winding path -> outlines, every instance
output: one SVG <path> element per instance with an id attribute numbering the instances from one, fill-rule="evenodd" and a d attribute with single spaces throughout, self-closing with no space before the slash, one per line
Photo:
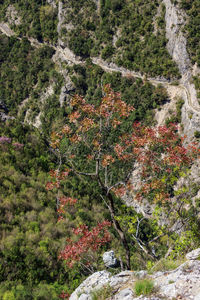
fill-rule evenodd
<path id="1" fill-rule="evenodd" d="M 93 63 L 101 67 L 104 71 L 109 72 L 119 72 L 125 77 L 132 76 L 138 78 L 144 79 L 144 78 L 150 82 L 155 85 L 161 84 L 165 87 L 169 87 L 171 86 L 171 82 L 163 78 L 154 78 L 143 76 L 141 73 L 137 72 L 131 71 L 122 67 L 118 67 L 116 64 L 112 63 L 109 64 L 105 61 L 100 58 L 96 57 L 92 57 L 94 58 L 91 58 Z M 85 61 L 80 58 L 75 56 L 74 54 L 69 48 L 65 47 L 64 49 L 59 46 L 55 46 L 47 43 L 41 43 L 36 40 L 36 39 L 27 37 L 29 38 L 28 39 L 33 46 L 36 47 L 41 47 L 45 45 L 51 47 L 55 50 L 57 55 L 64 61 L 71 62 L 69 63 L 76 64 L 83 64 L 84 62 Z M 186 85 L 187 83 L 186 81 L 185 83 L 181 84 L 180 82 L 178 86 L 176 86 L 177 92 L 181 90 L 185 93 L 185 98 L 187 102 L 189 108 L 195 113 L 200 114 L 200 106 L 198 105 L 194 105 L 191 96 L 190 92 Z M 0 30 L 5 34 L 8 36 L 11 36 L 15 34 L 6 23 L 0 23 Z M 17 38 L 20 39 L 22 38 Z"/>
<path id="2" fill-rule="evenodd" d="M 100 58 L 94 57 L 95 58 L 91 58 L 93 63 L 101 67 L 104 71 L 109 72 L 119 72 L 125 77 L 132 76 L 138 78 L 144 79 L 144 78 L 150 82 L 155 85 L 161 84 L 166 87 L 171 87 L 172 83 L 166 79 L 146 77 L 141 74 L 142 73 L 131 71 L 122 67 L 119 67 L 113 63 L 109 64 L 105 61 Z M 183 90 L 181 91 L 185 93 L 185 99 L 186 99 L 191 110 L 195 113 L 200 113 L 200 106 L 198 105 L 194 105 L 192 101 L 190 92 L 188 88 L 186 87 L 184 83 L 179 83 L 178 87 L 177 85 L 176 87 L 177 91 Z M 67 48 L 63 49 L 59 47 L 59 48 L 54 47 L 54 49 L 61 53 L 62 58 L 74 64 L 81 64 L 85 62 L 81 60 L 74 55 L 71 50 Z"/>

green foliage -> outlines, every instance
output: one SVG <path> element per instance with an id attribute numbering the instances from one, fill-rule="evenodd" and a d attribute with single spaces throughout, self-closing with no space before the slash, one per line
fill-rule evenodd
<path id="1" fill-rule="evenodd" d="M 195 87 L 195 88 L 197 92 L 197 98 L 199 98 L 200 100 L 200 76 L 193 76 L 193 80 Z"/>
<path id="2" fill-rule="evenodd" d="M 195 138 L 199 139 L 200 137 L 200 131 L 195 131 L 194 134 Z"/>
<path id="3" fill-rule="evenodd" d="M 182 8 L 187 11 L 186 12 L 189 17 L 189 20 L 185 26 L 186 35 L 187 39 L 187 48 L 188 50 L 193 63 L 197 62 L 198 66 L 200 66 L 200 7 L 199 0 L 181 0 L 181 8 Z"/>
<path id="4" fill-rule="evenodd" d="M 0 218 L 1 224 L 0 228 L 1 236 L 0 262 L 1 266 L 0 271 L 0 282 L 11 282 L 11 286 L 15 286 L 19 282 L 32 287 L 36 285 L 41 281 L 45 281 L 48 284 L 58 280 L 62 284 L 68 278 L 65 272 L 61 262 L 57 261 L 57 252 L 65 236 L 65 226 L 61 225 L 57 222 L 55 194 L 46 191 L 45 185 L 50 167 L 52 163 L 45 143 L 38 132 L 23 125 L 15 121 L 12 121 L 6 124 L 1 123 L 0 135 L 9 136 L 15 142 L 20 142 L 24 145 L 21 149 L 15 150 L 8 145 L 1 146 L 0 161 L 0 166 L 2 171 L 0 177 L 0 191 L 1 197 L 0 211 L 1 209 Z M 8 289 L 4 296 L 10 295 L 14 293 L 16 299 L 27 299 L 22 292 L 17 291 L 13 292 Z M 16 292 L 22 296 L 17 296 Z"/>
<path id="5" fill-rule="evenodd" d="M 167 124 L 165 125 L 169 125 L 171 123 L 181 123 L 181 112 L 182 114 L 181 110 L 184 103 L 184 100 L 180 98 L 179 98 L 176 103 L 176 112 L 173 112 L 171 116 L 170 117 L 166 119 L 165 123 Z"/>
<path id="6" fill-rule="evenodd" d="M 49 42 L 56 43 L 58 35 L 57 32 L 57 22 L 58 24 L 57 15 L 57 9 L 47 3 L 49 2 L 45 0 L 39 1 L 34 1 L 28 0 L 25 2 L 22 0 L 18 0 L 10 1 L 12 0 L 7 0 L 0 3 L 1 10 L 1 18 L 6 21 L 7 10 L 9 6 L 13 6 L 16 11 L 18 16 L 20 19 L 20 24 L 16 24 L 11 21 L 12 27 L 16 33 L 20 36 L 24 36 L 28 35 L 29 36 L 37 39 L 40 41 L 44 41 Z"/>
<path id="7" fill-rule="evenodd" d="M 48 85 L 51 78 L 50 74 L 50 70 L 54 68 L 54 64 L 51 60 L 52 55 L 54 54 L 54 50 L 46 46 L 36 49 L 33 48 L 28 40 L 24 37 L 21 41 L 13 37 L 9 38 L 3 35 L 0 36 L 1 50 L 1 83 L 0 96 L 9 110 L 16 114 L 17 109 L 19 104 L 31 95 L 34 87 L 37 83 L 40 93 Z"/>
<path id="8" fill-rule="evenodd" d="M 51 58 L 54 53 L 53 49 L 47 46 L 43 46 L 38 48 L 33 48 L 28 40 L 26 39 L 19 40 L 13 37 L 11 38 L 1 35 L 0 43 L 2 47 L 1 58 L 1 81 L 0 96 L 10 115 L 19 117 L 22 122 L 28 118 L 28 121 L 34 123 L 36 117 L 42 110 L 41 118 L 43 134 L 49 135 L 52 130 L 51 128 L 56 126 L 63 122 L 63 118 L 64 110 L 60 106 L 59 100 L 60 90 L 63 83 L 63 76 L 55 70 L 55 66 Z M 45 99 L 41 100 L 44 96 L 48 87 L 53 88 L 53 94 L 50 96 L 47 95 Z"/>
<path id="9" fill-rule="evenodd" d="M 186 253 L 198 247 L 199 247 L 199 235 L 196 231 L 198 227 L 199 229 L 199 224 L 198 226 L 199 221 L 195 222 L 195 224 L 193 220 L 193 224 L 191 223 L 193 226 L 192 230 L 186 230 L 180 234 L 180 236 L 179 237 L 176 233 L 173 237 L 174 241 L 174 248 L 170 255 L 170 258 L 173 259 L 179 258 L 179 257 L 184 255 Z M 196 227 L 197 225 L 197 228 L 193 228 Z"/>
<path id="10" fill-rule="evenodd" d="M 55 299 L 53 300 L 59 299 L 59 295 L 61 294 L 63 290 L 67 290 L 67 286 L 65 285 L 60 285 L 56 282 L 53 284 L 49 284 L 41 283 L 34 287 L 28 286 L 26 286 L 20 283 L 19 284 L 12 282 L 8 282 L 8 281 L 5 283 L 0 285 L 0 299 L 13 300 L 11 299 L 18 300 L 28 300 L 26 299 L 35 300 L 43 300 Z"/>
<path id="11" fill-rule="evenodd" d="M 0 132 L 0 136 L 9 136 L 13 142 L 19 142 L 24 144 L 23 148 L 16 151 L 9 145 L 0 145 L 0 166 L 2 171 L 0 177 L 0 197 L 1 201 L 0 208 L 0 220 L 1 224 L 0 228 L 1 238 L 0 242 L 2 246 L 0 252 L 0 297 L 12 297 L 13 294 L 15 299 L 55 299 L 65 289 L 69 294 L 78 286 L 88 273 L 82 270 L 80 265 L 73 270 L 66 268 L 58 258 L 58 254 L 64 245 L 67 235 L 71 232 L 71 228 L 85 222 L 88 226 L 92 226 L 103 219 L 108 218 L 103 207 L 99 204 L 100 200 L 98 186 L 93 184 L 89 184 L 89 181 L 81 182 L 75 177 L 70 177 L 63 187 L 63 192 L 67 194 L 82 200 L 76 206 L 77 215 L 73 209 L 66 212 L 66 220 L 63 222 L 57 222 L 56 203 L 56 193 L 45 190 L 45 185 L 48 179 L 48 171 L 58 162 L 52 160 L 48 147 L 40 132 L 28 126 L 24 126 L 16 120 L 5 123 L 1 122 Z M 114 238 L 112 243 L 116 243 Z M 67 282 L 68 287 L 64 286 Z M 19 288 L 18 285 L 24 286 Z M 93 217 L 95 213 L 95 221 Z M 101 264 L 99 260 L 98 266 Z"/>
<path id="12" fill-rule="evenodd" d="M 113 46 L 111 45 L 107 45 L 102 51 L 101 57 L 105 60 L 113 55 L 115 50 Z"/>
<path id="13" fill-rule="evenodd" d="M 93 42 L 89 35 L 85 34 L 83 35 L 81 32 L 81 30 L 75 29 L 75 30 L 71 32 L 70 37 L 69 46 L 70 48 L 76 55 L 84 57 L 88 57 L 90 56 L 90 52 L 93 45 Z"/>
<path id="14" fill-rule="evenodd" d="M 144 295 L 149 295 L 153 293 L 154 291 L 154 282 L 152 280 L 146 279 L 142 279 L 144 280 L 139 280 L 135 282 L 134 289 L 135 293 L 137 296 Z"/>
<path id="15" fill-rule="evenodd" d="M 168 100 L 168 95 L 165 89 L 162 85 L 154 86 L 149 82 L 141 79 L 136 79 L 130 76 L 128 77 L 122 77 L 119 72 L 107 73 L 102 70 L 99 66 L 92 64 L 90 60 L 88 60 L 85 65 L 80 66 L 76 65 L 70 69 L 71 77 L 76 89 L 76 93 L 83 95 L 87 99 L 93 104 L 100 99 L 102 95 L 101 88 L 98 87 L 109 83 L 114 91 L 118 91 L 122 94 L 122 99 L 136 108 L 135 113 L 131 121 L 138 120 L 142 120 L 144 123 L 149 124 L 153 122 L 153 109 L 159 106 L 164 103 Z M 125 127 L 128 127 L 128 120 L 124 122 Z"/>
<path id="16" fill-rule="evenodd" d="M 69 0 L 65 8 L 71 7 L 65 21 L 73 24 L 74 28 L 63 34 L 63 39 L 76 54 L 85 57 L 93 55 L 96 56 L 100 55 L 104 59 L 108 59 L 118 64 L 127 68 L 154 76 L 163 76 L 167 78 L 174 78 L 179 77 L 178 68 L 171 59 L 169 54 L 166 49 L 166 45 L 167 41 L 165 37 L 165 7 L 161 6 L 161 13 L 156 22 L 159 28 L 155 34 L 154 30 L 153 21 L 157 11 L 159 4 L 157 0 L 153 2 L 149 0 L 145 1 L 141 0 L 132 2 L 123 0 L 117 0 L 113 1 L 105 0 L 100 0 L 100 12 L 97 11 L 92 0 L 87 0 L 84 4 L 84 9 L 82 9 L 82 1 L 77 1 Z M 111 43 L 114 39 L 115 35 L 115 43 Z"/>

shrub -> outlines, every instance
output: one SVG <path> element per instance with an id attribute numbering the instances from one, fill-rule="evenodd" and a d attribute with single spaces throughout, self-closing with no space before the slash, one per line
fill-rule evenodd
<path id="1" fill-rule="evenodd" d="M 200 137 L 200 131 L 195 131 L 194 134 L 195 138 L 199 139 Z"/>
<path id="2" fill-rule="evenodd" d="M 148 279 L 143 279 L 145 280 L 139 280 L 135 282 L 135 286 L 134 287 L 135 293 L 137 296 L 142 295 L 147 295 L 151 294 L 154 290 L 154 284 L 152 280 Z"/>

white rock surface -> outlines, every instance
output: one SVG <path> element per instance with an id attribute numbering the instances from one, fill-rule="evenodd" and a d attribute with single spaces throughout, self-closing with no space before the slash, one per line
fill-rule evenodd
<path id="1" fill-rule="evenodd" d="M 174 5 L 171 0 L 162 0 L 166 7 L 166 13 L 165 17 L 166 25 L 166 36 L 168 40 L 167 48 L 173 59 L 177 63 L 180 73 L 182 76 L 181 82 L 185 92 L 183 96 L 185 103 L 182 109 L 182 122 L 184 126 L 184 134 L 188 135 L 188 140 L 191 140 L 196 130 L 199 130 L 200 126 L 200 108 L 197 97 L 195 88 L 191 81 L 193 69 L 188 55 L 186 46 L 187 42 L 182 30 L 186 22 L 187 17 L 184 11 Z"/>
<path id="2" fill-rule="evenodd" d="M 195 260 L 199 258 L 200 258 L 200 248 L 196 249 L 190 252 L 186 255 L 186 258 L 189 260 Z"/>
<path id="3" fill-rule="evenodd" d="M 91 292 L 107 286 L 110 286 L 112 290 L 112 295 L 107 299 L 112 300 L 163 300 L 161 299 L 170 300 L 180 299 L 183 300 L 200 300 L 200 261 L 192 259 L 190 258 L 199 255 L 200 249 L 196 249 L 186 256 L 189 260 L 184 263 L 174 270 L 170 271 L 160 272 L 146 276 L 154 281 L 155 290 L 151 296 L 136 296 L 134 293 L 134 284 L 137 279 L 138 281 L 138 272 L 128 271 L 124 271 L 116 275 L 112 276 L 109 272 L 105 271 L 96 272 L 87 278 L 73 293 L 68 300 L 92 300 Z M 143 270 L 144 277 L 146 274 Z"/>
<path id="4" fill-rule="evenodd" d="M 106 285 L 109 281 L 110 276 L 111 278 L 111 273 L 110 273 L 106 271 L 100 271 L 95 273 L 90 276 L 74 291 L 70 297 L 70 300 L 90 300 L 92 299 L 90 295 L 91 291 L 92 291 L 95 289 L 99 289 Z M 82 295 L 82 299 L 81 297 Z"/>
<path id="5" fill-rule="evenodd" d="M 126 288 L 124 289 L 117 294 L 117 295 L 113 297 L 113 300 L 122 300 L 120 299 L 128 300 L 132 300 L 134 295 L 132 289 L 128 288 Z"/>

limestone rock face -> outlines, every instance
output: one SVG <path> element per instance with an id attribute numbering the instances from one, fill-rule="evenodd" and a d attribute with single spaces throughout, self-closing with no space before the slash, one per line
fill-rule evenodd
<path id="1" fill-rule="evenodd" d="M 132 300 L 134 295 L 133 296 L 133 292 L 132 289 L 128 288 L 126 288 L 124 289 L 117 294 L 114 298 L 114 300 L 118 300 L 122 299 L 127 300 Z"/>
<path id="2" fill-rule="evenodd" d="M 200 253 L 200 248 L 191 252 L 186 255 L 187 261 L 174 270 L 170 271 L 160 272 L 148 276 L 145 271 L 136 272 L 130 271 L 123 271 L 116 275 L 112 276 L 110 272 L 104 271 L 97 272 L 88 277 L 73 293 L 68 300 L 92 300 L 92 292 L 102 290 L 103 294 L 103 289 L 109 286 L 111 290 L 111 293 L 108 300 L 163 300 L 161 299 L 170 300 L 178 299 L 185 300 L 200 300 L 200 261 L 194 259 L 199 257 Z M 142 279 L 145 276 L 154 282 L 155 289 L 152 295 L 146 296 L 142 295 L 140 296 L 136 296 L 134 290 L 134 283 L 139 279 L 138 273 L 142 273 L 143 274 Z"/>
<path id="3" fill-rule="evenodd" d="M 13 5 L 9 5 L 7 9 L 6 16 L 8 20 L 9 24 L 14 25 L 12 24 L 16 25 L 20 25 L 21 23 L 21 18 L 18 13 L 18 12 L 14 6 Z"/>
<path id="4" fill-rule="evenodd" d="M 166 25 L 166 36 L 168 40 L 167 48 L 169 52 L 172 56 L 174 60 L 177 64 L 179 68 L 181 74 L 184 74 L 188 69 L 190 65 L 190 62 L 188 54 L 186 48 L 186 39 L 184 36 L 182 31 L 180 30 L 182 25 L 184 25 L 185 21 L 184 18 L 183 13 L 179 12 L 181 11 L 175 7 L 170 0 L 163 0 L 164 5 L 165 3 L 166 9 L 166 13 L 165 17 Z"/>
<path id="5" fill-rule="evenodd" d="M 94 273 L 90 276 L 75 290 L 70 297 L 70 300 L 90 300 L 92 299 L 90 295 L 91 291 L 95 289 L 99 289 L 106 285 L 109 280 L 110 276 L 111 278 L 111 273 L 110 273 L 106 271 L 102 271 Z"/>
<path id="6" fill-rule="evenodd" d="M 71 80 L 70 80 L 69 76 L 64 78 L 67 80 L 66 81 L 65 85 L 61 88 L 61 92 L 60 94 L 59 101 L 61 108 L 64 104 L 64 103 L 68 102 L 68 101 L 70 98 L 70 92 L 74 91 L 74 86 Z"/>
<path id="7" fill-rule="evenodd" d="M 200 258 L 200 248 L 196 249 L 190 252 L 186 255 L 186 258 L 189 260 L 195 260 L 199 258 Z"/>
<path id="8" fill-rule="evenodd" d="M 182 109 L 182 122 L 184 126 L 184 134 L 186 134 L 189 141 L 193 136 L 195 131 L 200 129 L 200 109 L 195 89 L 194 84 L 191 83 L 192 73 L 192 68 L 189 56 L 187 52 L 187 48 L 186 46 L 187 42 L 182 30 L 186 22 L 187 17 L 185 13 L 173 4 L 171 0 L 162 0 L 166 8 L 166 13 L 165 17 L 166 25 L 166 36 L 168 40 L 167 48 L 173 59 L 177 63 L 180 73 L 182 76 L 181 82 L 185 92 L 183 96 L 185 103 Z"/>

